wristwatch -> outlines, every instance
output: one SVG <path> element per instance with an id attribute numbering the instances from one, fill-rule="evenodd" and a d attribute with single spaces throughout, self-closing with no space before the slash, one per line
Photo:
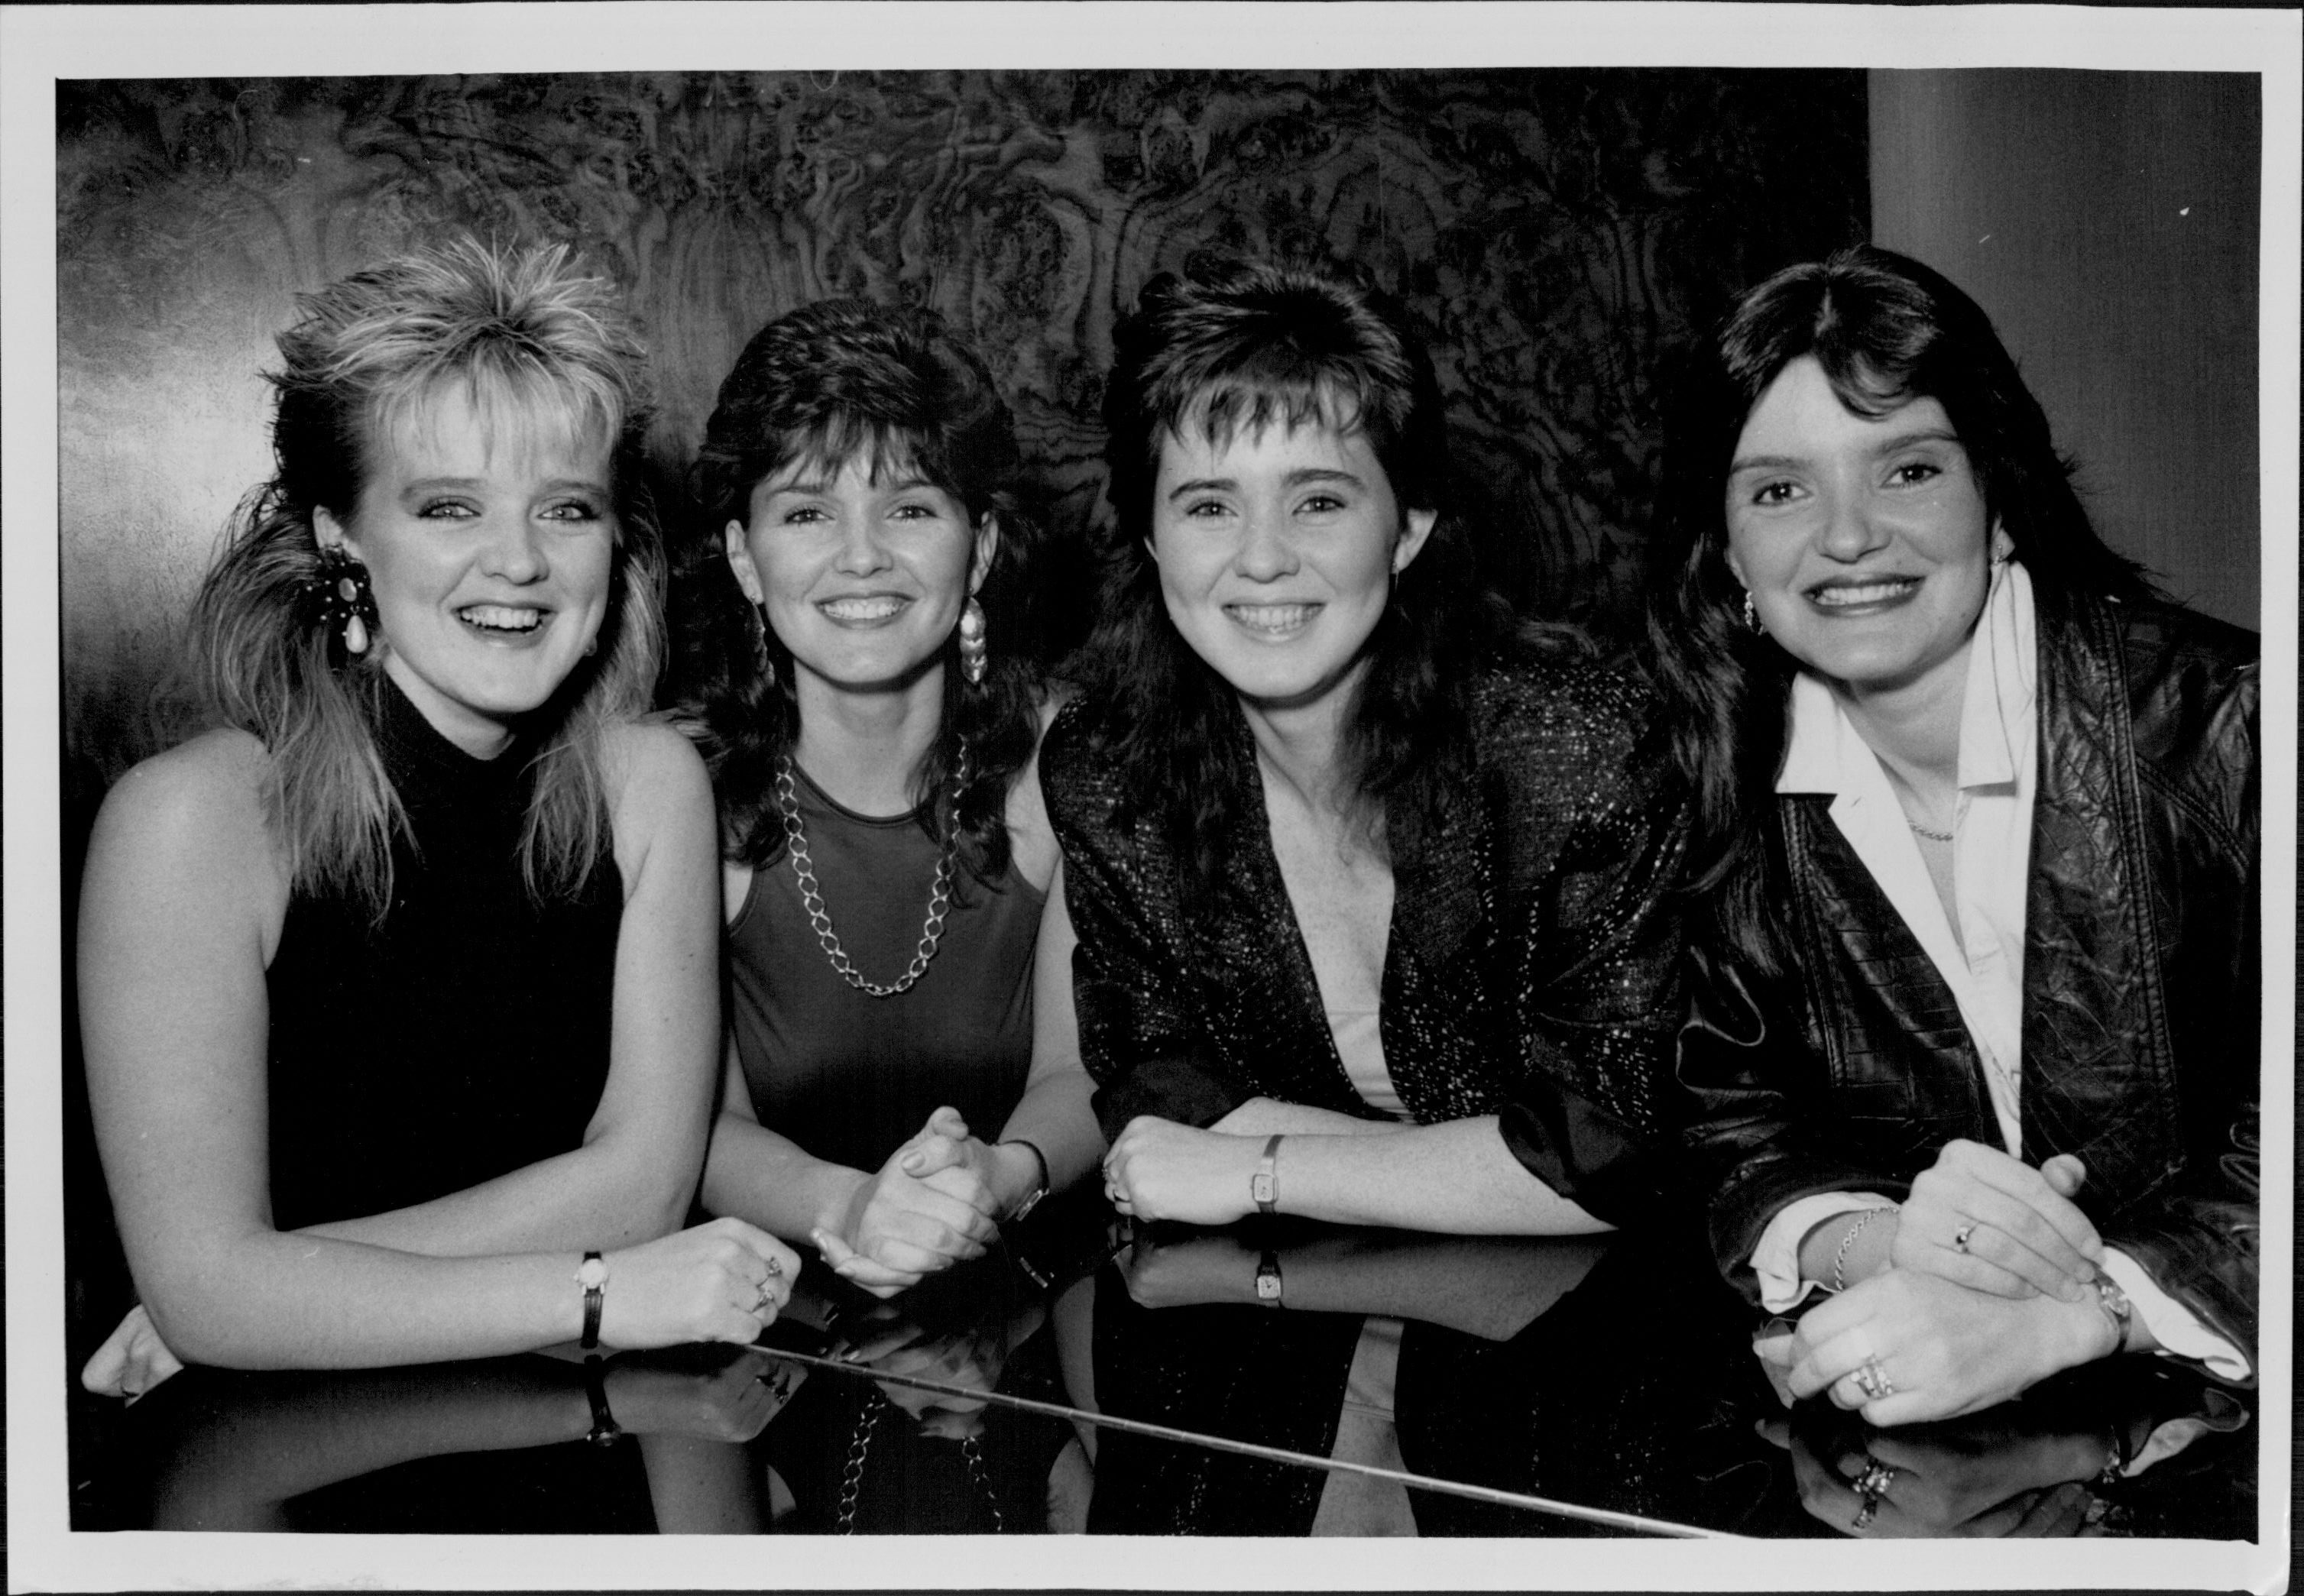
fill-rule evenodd
<path id="1" fill-rule="evenodd" d="M 1258 1210 L 1267 1215 L 1276 1214 L 1276 1181 L 1275 1161 L 1276 1152 L 1283 1138 L 1282 1134 L 1274 1134 L 1267 1140 L 1250 1183 L 1250 1195 Z"/>
<path id="2" fill-rule="evenodd" d="M 573 1278 L 583 1292 L 583 1324 L 580 1344 L 588 1352 L 599 1345 L 598 1337 L 608 1272 L 601 1254 L 597 1251 L 587 1251 Z"/>
<path id="3" fill-rule="evenodd" d="M 1258 1299 L 1262 1304 L 1276 1308 L 1283 1306 L 1283 1281 L 1277 1253 L 1272 1249 L 1265 1249 L 1259 1261 L 1255 1279 L 1255 1288 Z"/>

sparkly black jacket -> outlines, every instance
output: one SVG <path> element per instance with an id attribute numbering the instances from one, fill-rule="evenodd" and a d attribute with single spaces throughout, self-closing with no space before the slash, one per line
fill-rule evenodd
<path id="1" fill-rule="evenodd" d="M 1526 664 L 1485 673 L 1469 695 L 1473 772 L 1418 847 L 1391 828 L 1395 895 L 1378 1019 L 1387 1066 L 1402 1104 L 1419 1124 L 1495 1113 L 1512 1153 L 1558 1193 L 1621 1223 L 1655 1201 L 1672 1039 L 1679 1016 L 1680 924 L 1666 898 L 1684 849 L 1688 813 L 1656 761 L 1639 752 L 1650 701 L 1625 679 L 1587 664 Z M 1149 817 L 1116 824 L 1117 772 L 1097 747 L 1088 705 L 1075 702 L 1051 727 L 1039 760 L 1047 806 L 1064 854 L 1066 900 L 1079 937 L 1073 979 L 1084 1064 L 1099 1086 L 1095 1107 L 1108 1136 L 1141 1113 L 1204 1127 L 1258 1094 L 1373 1118 L 1342 1067 L 1270 840 L 1244 717 L 1236 727 L 1249 833 L 1235 840 L 1231 879 L 1210 911 L 1185 913 L 1179 863 Z"/>
<path id="2" fill-rule="evenodd" d="M 2020 1110 L 2026 1161 L 2074 1153 L 2088 1170 L 2078 1201 L 2105 1237 L 2220 1334 L 2245 1349 L 2255 1344 L 2258 1183 L 2257 672 L 2254 636 L 2169 605 L 2082 601 L 2068 617 L 2039 612 L 2039 771 L 2026 902 Z M 1948 987 L 1815 795 L 1780 795 L 1772 840 L 1790 887 L 1796 974 L 1772 984 L 1703 952 L 1677 1068 L 1698 1104 L 1689 1140 L 1707 1191 L 1715 1254 L 1732 1282 L 1756 1290 L 1747 1262 L 1769 1219 L 1809 1193 L 1863 1189 L 1899 1196 L 1952 1137 L 2001 1144 L 1977 1054 Z"/>

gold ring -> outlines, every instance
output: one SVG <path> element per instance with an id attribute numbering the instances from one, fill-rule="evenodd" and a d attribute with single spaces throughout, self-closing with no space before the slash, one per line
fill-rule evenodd
<path id="1" fill-rule="evenodd" d="M 1973 1223 L 1961 1226 L 1956 1232 L 1952 1243 L 1954 1250 L 1964 1254 L 1968 1254 L 1969 1247 L 1969 1239 L 1976 1227 Z"/>

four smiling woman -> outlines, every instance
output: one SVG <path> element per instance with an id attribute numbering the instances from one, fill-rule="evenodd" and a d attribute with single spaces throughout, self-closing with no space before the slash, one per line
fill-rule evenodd
<path id="1" fill-rule="evenodd" d="M 678 730 L 648 714 L 665 639 L 665 557 L 639 468 L 640 355 L 610 293 L 559 255 L 456 245 L 357 274 L 313 297 L 281 344 L 275 477 L 208 578 L 195 619 L 220 730 L 137 768 L 107 801 L 91 848 L 80 931 L 81 1011 L 97 1130 L 142 1308 L 88 1368 L 92 1386 L 132 1393 L 184 1357 L 234 1366 L 353 1366 L 585 1343 L 749 1339 L 784 1302 L 803 1239 L 857 1285 L 887 1295 L 978 1252 L 1042 1194 L 1096 1168 L 1121 1213 L 1216 1225 L 1260 1211 L 1436 1231 L 1542 1234 L 1642 1224 L 1700 1185 L 1724 1271 L 1769 1311 L 1832 1294 L 1760 1354 L 1879 1424 L 1968 1412 L 2075 1363 L 2138 1350 L 2249 1379 L 2255 1354 L 2257 762 L 2254 638 L 2164 604 L 2089 528 L 2039 411 L 1979 308 L 1925 266 L 1870 249 L 1785 271 L 1747 294 L 1708 346 L 1669 446 L 1648 671 L 1606 669 L 1575 638 L 1521 624 L 1478 579 L 1477 528 L 1450 514 L 1439 388 L 1397 308 L 1341 275 L 1248 263 L 1152 283 L 1119 331 L 1106 402 L 1113 536 L 1098 625 L 1060 694 L 1035 677 L 1023 626 L 1035 546 L 1007 413 L 981 360 L 928 314 L 850 302 L 801 308 L 764 330 L 723 388 L 674 546 L 671 610 Z M 721 1220 L 681 1231 L 698 1188 Z"/>

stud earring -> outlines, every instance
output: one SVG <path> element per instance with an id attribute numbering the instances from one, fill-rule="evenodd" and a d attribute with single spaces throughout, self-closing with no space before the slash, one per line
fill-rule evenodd
<path id="1" fill-rule="evenodd" d="M 1759 619 L 1754 601 L 1748 589 L 1742 596 L 1742 617 L 1747 627 L 1756 633 L 1765 633 L 1765 629 Z"/>
<path id="2" fill-rule="evenodd" d="M 377 613 L 366 566 L 337 545 L 318 549 L 317 570 L 300 585 L 309 625 L 317 625 L 326 632 L 330 668 L 343 669 L 349 660 L 367 654 L 377 626 Z"/>
<path id="3" fill-rule="evenodd" d="M 980 685 L 987 671 L 987 619 L 981 604 L 971 595 L 965 603 L 958 626 L 958 642 L 962 676 L 970 687 Z"/>

